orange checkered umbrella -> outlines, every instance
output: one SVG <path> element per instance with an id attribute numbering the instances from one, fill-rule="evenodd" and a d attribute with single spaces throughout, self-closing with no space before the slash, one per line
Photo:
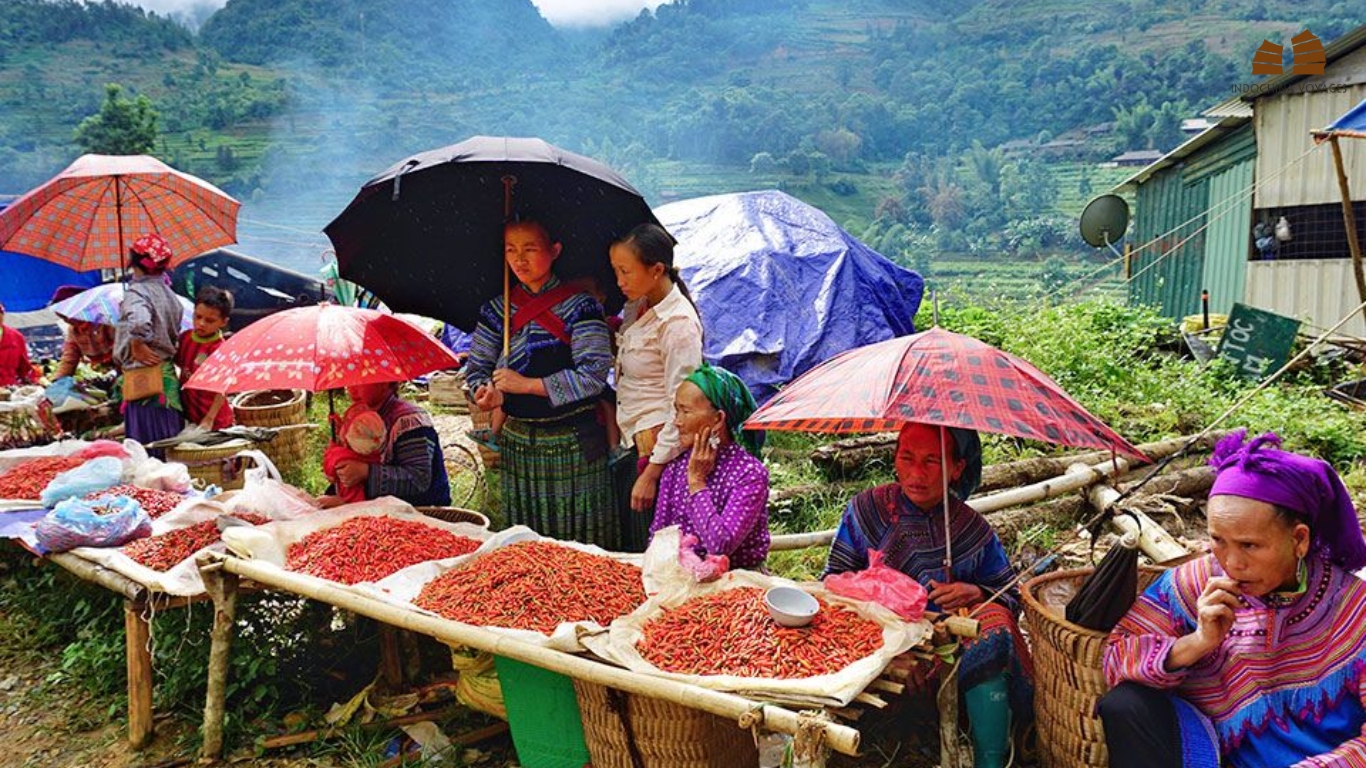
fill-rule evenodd
<path id="1" fill-rule="evenodd" d="M 797 378 L 747 419 L 744 428 L 835 433 L 891 431 L 913 422 L 1010 435 L 1070 446 L 1111 450 L 1147 461 L 1141 452 L 1064 392 L 1059 385 L 1028 362 L 978 340 L 936 327 L 929 330 L 850 350 L 824 362 Z"/>
<path id="2" fill-rule="evenodd" d="M 117 156 L 84 154 L 54 178 L 25 194 L 0 213 L 0 249 L 37 257 L 79 271 L 126 267 L 128 248 L 136 238 L 155 231 L 168 242 L 174 254 L 171 266 L 211 249 L 236 242 L 236 219 L 240 203 L 209 183 L 176 170 L 153 157 L 142 155 Z"/>

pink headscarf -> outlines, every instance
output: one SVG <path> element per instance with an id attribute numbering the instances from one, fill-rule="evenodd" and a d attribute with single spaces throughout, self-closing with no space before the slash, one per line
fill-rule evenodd
<path id="1" fill-rule="evenodd" d="M 1246 441 L 1246 430 L 1238 430 L 1219 442 L 1209 462 L 1218 471 L 1209 496 L 1234 495 L 1276 505 L 1300 515 L 1307 521 L 1312 533 L 1310 552 L 1323 552 L 1327 559 L 1349 570 L 1356 570 L 1366 565 L 1366 544 L 1352 499 L 1335 470 L 1325 462 L 1319 459 L 1279 450 L 1280 438 L 1273 432 Z"/>

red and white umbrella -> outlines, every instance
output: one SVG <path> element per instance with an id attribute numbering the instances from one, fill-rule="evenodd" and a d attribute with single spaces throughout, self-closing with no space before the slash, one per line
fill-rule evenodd
<path id="1" fill-rule="evenodd" d="M 303 389 L 315 392 L 363 384 L 406 381 L 430 372 L 459 366 L 457 358 L 429 333 L 402 319 L 375 310 L 326 304 L 280 311 L 257 321 L 231 336 L 205 361 L 186 384 L 187 388 L 204 390 L 222 394 L 271 389 Z"/>

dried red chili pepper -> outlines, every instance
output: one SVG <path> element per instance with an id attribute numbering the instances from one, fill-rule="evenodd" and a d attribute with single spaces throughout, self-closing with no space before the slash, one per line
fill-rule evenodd
<path id="1" fill-rule="evenodd" d="M 764 604 L 764 590 L 753 587 L 737 587 L 694 598 L 648 622 L 636 647 L 644 659 L 663 671 L 704 675 L 729 675 L 764 678 L 804 678 L 837 672 L 882 648 L 882 627 L 848 608 L 830 604 L 818 597 L 820 611 L 808 626 L 799 628 L 782 627 L 772 620 Z"/>
<path id="2" fill-rule="evenodd" d="M 314 532 L 289 547 L 286 563 L 287 569 L 346 584 L 379 580 L 415 563 L 459 556 L 476 550 L 481 542 L 424 523 L 384 516 L 354 517 L 336 526 Z"/>
<path id="3" fill-rule="evenodd" d="M 547 541 L 518 542 L 495 550 L 443 574 L 425 585 L 413 604 L 453 620 L 475 625 L 505 627 L 549 633 L 563 622 L 592 621 L 604 625 L 638 607 L 645 599 L 639 567 Z"/>
<path id="4" fill-rule="evenodd" d="M 91 501 L 108 496 L 123 496 L 131 498 L 139 502 L 140 506 L 153 518 L 157 518 L 173 509 L 185 500 L 185 496 L 176 492 L 143 488 L 129 484 L 123 484 L 89 494 L 84 498 Z"/>
<path id="5" fill-rule="evenodd" d="M 0 476 L 0 499 L 39 499 L 42 491 L 57 475 L 85 464 L 85 460 L 71 457 L 40 457 L 25 461 L 11 468 Z"/>
<path id="6" fill-rule="evenodd" d="M 220 540 L 220 533 L 215 520 L 209 520 L 180 529 L 131 542 L 121 548 L 123 553 L 143 566 L 159 571 L 168 570 L 200 550 Z M 249 513 L 237 513 L 230 515 L 256 526 L 271 521 L 263 516 Z"/>

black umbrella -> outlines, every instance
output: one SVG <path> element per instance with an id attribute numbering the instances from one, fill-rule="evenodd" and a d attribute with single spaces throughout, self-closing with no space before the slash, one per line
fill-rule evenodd
<path id="1" fill-rule="evenodd" d="M 1109 550 L 1066 606 L 1065 616 L 1069 622 L 1094 630 L 1109 632 L 1127 612 L 1137 598 L 1138 560 L 1137 538 L 1127 534 Z"/>
<path id="2" fill-rule="evenodd" d="M 540 221 L 564 248 L 554 270 L 563 279 L 593 277 L 607 294 L 608 312 L 616 312 L 622 302 L 608 259 L 609 244 L 640 223 L 657 221 L 641 194 L 608 166 L 533 138 L 474 137 L 460 143 L 414 155 L 367 182 L 343 212 L 324 228 L 335 249 L 341 276 L 370 290 L 391 308 L 441 319 L 469 332 L 476 326 L 480 304 L 503 291 L 502 233 L 509 216 Z"/>

